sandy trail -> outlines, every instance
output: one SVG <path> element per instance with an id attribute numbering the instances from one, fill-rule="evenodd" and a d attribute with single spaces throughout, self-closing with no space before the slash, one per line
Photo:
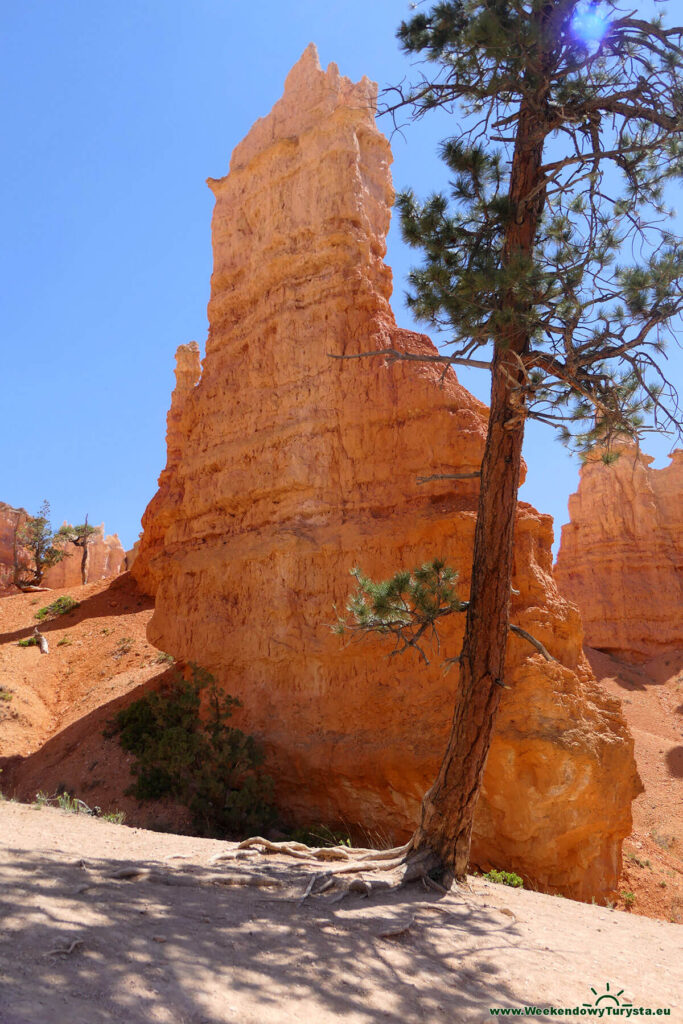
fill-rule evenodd
<path id="1" fill-rule="evenodd" d="M 283 1024 L 297 1019 L 321 1024 L 343 1020 L 351 1024 L 490 1021 L 489 1007 L 551 1006 L 578 1007 L 610 991 L 643 1006 L 672 1008 L 668 1020 L 683 1022 L 683 931 L 676 925 L 488 883 L 480 879 L 442 899 L 417 887 L 367 900 L 355 895 L 334 904 L 330 893 L 299 901 L 315 868 L 277 856 L 211 863 L 211 857 L 234 846 L 217 841 L 143 831 L 57 810 L 0 803 L 0 1020 L 1 1024 L 149 1024 Z M 227 875 L 257 873 L 280 884 L 265 888 L 220 885 Z M 152 875 L 125 880 L 111 875 L 129 866 L 152 869 Z M 408 925 L 408 930 L 394 937 L 383 935 Z"/>

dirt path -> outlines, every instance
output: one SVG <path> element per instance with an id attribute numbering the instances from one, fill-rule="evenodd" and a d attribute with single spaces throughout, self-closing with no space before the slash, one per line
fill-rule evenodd
<path id="1" fill-rule="evenodd" d="M 335 904 L 328 893 L 299 902 L 315 868 L 278 857 L 258 857 L 212 864 L 210 857 L 235 847 L 215 841 L 147 832 L 61 811 L 6 802 L 0 805 L 0 916 L 0 1024 L 229 1024 L 283 1024 L 298 1020 L 319 1024 L 342 1020 L 354 1024 L 438 1022 L 465 1024 L 492 1020 L 489 1007 L 550 1006 L 579 1007 L 603 997 L 602 1007 L 632 1001 L 636 1006 L 671 1007 L 669 1020 L 683 1024 L 683 931 L 675 925 L 478 881 L 443 898 L 416 888 L 367 900 L 355 895 Z M 255 875 L 277 883 L 267 887 L 221 885 L 234 874 Z M 149 876 L 126 879 L 111 876 L 130 867 L 151 869 Z"/>

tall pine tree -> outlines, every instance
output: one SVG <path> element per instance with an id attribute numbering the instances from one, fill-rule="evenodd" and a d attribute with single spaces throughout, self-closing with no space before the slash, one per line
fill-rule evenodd
<path id="1" fill-rule="evenodd" d="M 395 89 L 386 108 L 396 116 L 406 108 L 417 118 L 440 106 L 453 112 L 456 135 L 443 143 L 441 154 L 450 172 L 449 193 L 420 201 L 409 191 L 397 199 L 405 239 L 425 254 L 422 266 L 412 272 L 409 303 L 418 319 L 449 332 L 451 345 L 443 362 L 487 364 L 492 375 L 488 432 L 481 470 L 479 504 L 458 697 L 448 747 L 436 781 L 424 798 L 420 824 L 411 843 L 412 858 L 441 869 L 446 880 L 466 874 L 474 812 L 503 687 L 512 570 L 514 525 L 525 423 L 531 417 L 557 428 L 563 440 L 583 453 L 599 444 L 609 460 L 620 437 L 637 438 L 649 416 L 657 428 L 680 429 L 677 393 L 663 372 L 663 344 L 683 306 L 683 243 L 671 232 L 665 192 L 667 180 L 683 177 L 683 28 L 667 28 L 661 19 L 647 19 L 614 0 L 592 5 L 580 0 L 443 0 L 401 24 L 398 36 L 405 53 L 421 57 L 422 78 L 408 89 Z"/>
<path id="2" fill-rule="evenodd" d="M 667 181 L 683 177 L 683 31 L 643 17 L 612 0 L 442 0 L 402 24 L 397 35 L 405 52 L 421 57 L 422 77 L 413 87 L 389 90 L 385 113 L 424 116 L 437 107 L 450 109 L 457 134 L 442 144 L 442 155 L 451 173 L 449 193 L 420 202 L 408 191 L 397 198 L 405 240 L 425 253 L 422 266 L 412 272 L 409 303 L 418 318 L 450 334 L 450 353 L 433 356 L 389 350 L 359 355 L 471 365 L 491 371 L 491 394 L 487 437 L 482 463 L 469 602 L 457 598 L 454 572 L 438 560 L 376 584 L 354 569 L 358 587 L 348 606 L 354 622 L 339 621 L 335 631 L 378 632 L 393 638 L 397 654 L 410 647 L 423 654 L 421 644 L 445 614 L 467 613 L 460 663 L 460 683 L 448 745 L 437 779 L 424 798 L 419 826 L 406 846 L 389 851 L 309 850 L 305 856 L 346 861 L 334 874 L 404 868 L 403 880 L 420 877 L 433 886 L 437 875 L 445 885 L 466 874 L 474 813 L 503 687 L 507 635 L 511 629 L 549 657 L 542 644 L 509 621 L 515 519 L 525 422 L 532 417 L 557 428 L 563 441 L 584 453 L 599 445 L 608 462 L 623 438 L 637 439 L 650 416 L 656 428 L 681 434 L 678 395 L 664 373 L 664 345 L 683 309 L 683 241 L 671 232 L 665 192 Z M 257 838 L 242 843 L 300 855 L 304 848 Z"/>

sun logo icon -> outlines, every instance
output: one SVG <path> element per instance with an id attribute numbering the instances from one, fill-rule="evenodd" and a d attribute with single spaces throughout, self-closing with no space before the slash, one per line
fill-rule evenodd
<path id="1" fill-rule="evenodd" d="M 611 991 L 609 981 L 605 987 L 605 992 L 599 995 L 596 989 L 591 986 L 591 992 L 597 997 L 594 1003 L 582 1003 L 584 1007 L 598 1006 L 602 1004 L 617 1007 L 628 1007 L 634 1005 L 630 1002 L 621 1002 L 619 997 L 623 994 L 624 990 L 622 989 L 615 993 Z"/>

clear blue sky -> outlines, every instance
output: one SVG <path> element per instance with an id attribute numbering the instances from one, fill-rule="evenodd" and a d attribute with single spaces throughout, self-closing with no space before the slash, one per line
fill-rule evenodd
<path id="1" fill-rule="evenodd" d="M 204 179 L 225 175 L 233 147 L 281 95 L 285 75 L 311 40 L 317 44 L 323 66 L 333 60 L 355 81 L 365 73 L 382 85 L 399 81 L 410 69 L 395 42 L 395 29 L 410 7 L 401 0 L 350 0 L 332 5 L 309 0 L 235 2 L 224 0 L 5 0 L 0 13 L 0 89 L 3 125 L 1 294 L 3 455 L 0 476 L 0 500 L 36 512 L 44 496 L 52 503 L 53 521 L 101 521 L 129 547 L 138 536 L 139 521 L 165 462 L 165 418 L 172 388 L 175 348 L 194 338 L 204 347 L 211 266 L 210 229 L 212 198 Z M 566 517 L 567 495 L 576 488 L 579 467 L 554 440 L 551 430 L 531 425 L 525 450 L 530 478 L 519 496 L 555 516 L 557 534 Z M 443 186 L 446 177 L 435 152 L 438 139 L 448 133 L 447 120 L 436 118 L 393 138 L 396 187 L 413 186 L 420 195 Z M 399 325 L 412 326 L 403 305 L 404 277 L 416 254 L 406 252 L 394 226 L 387 259 L 394 271 L 394 307 Z M 472 391 L 487 399 L 487 376 L 470 371 L 458 375 Z M 668 440 L 651 437 L 645 446 L 664 465 Z M 673 376 L 682 377 L 680 353 L 672 351 Z"/>

